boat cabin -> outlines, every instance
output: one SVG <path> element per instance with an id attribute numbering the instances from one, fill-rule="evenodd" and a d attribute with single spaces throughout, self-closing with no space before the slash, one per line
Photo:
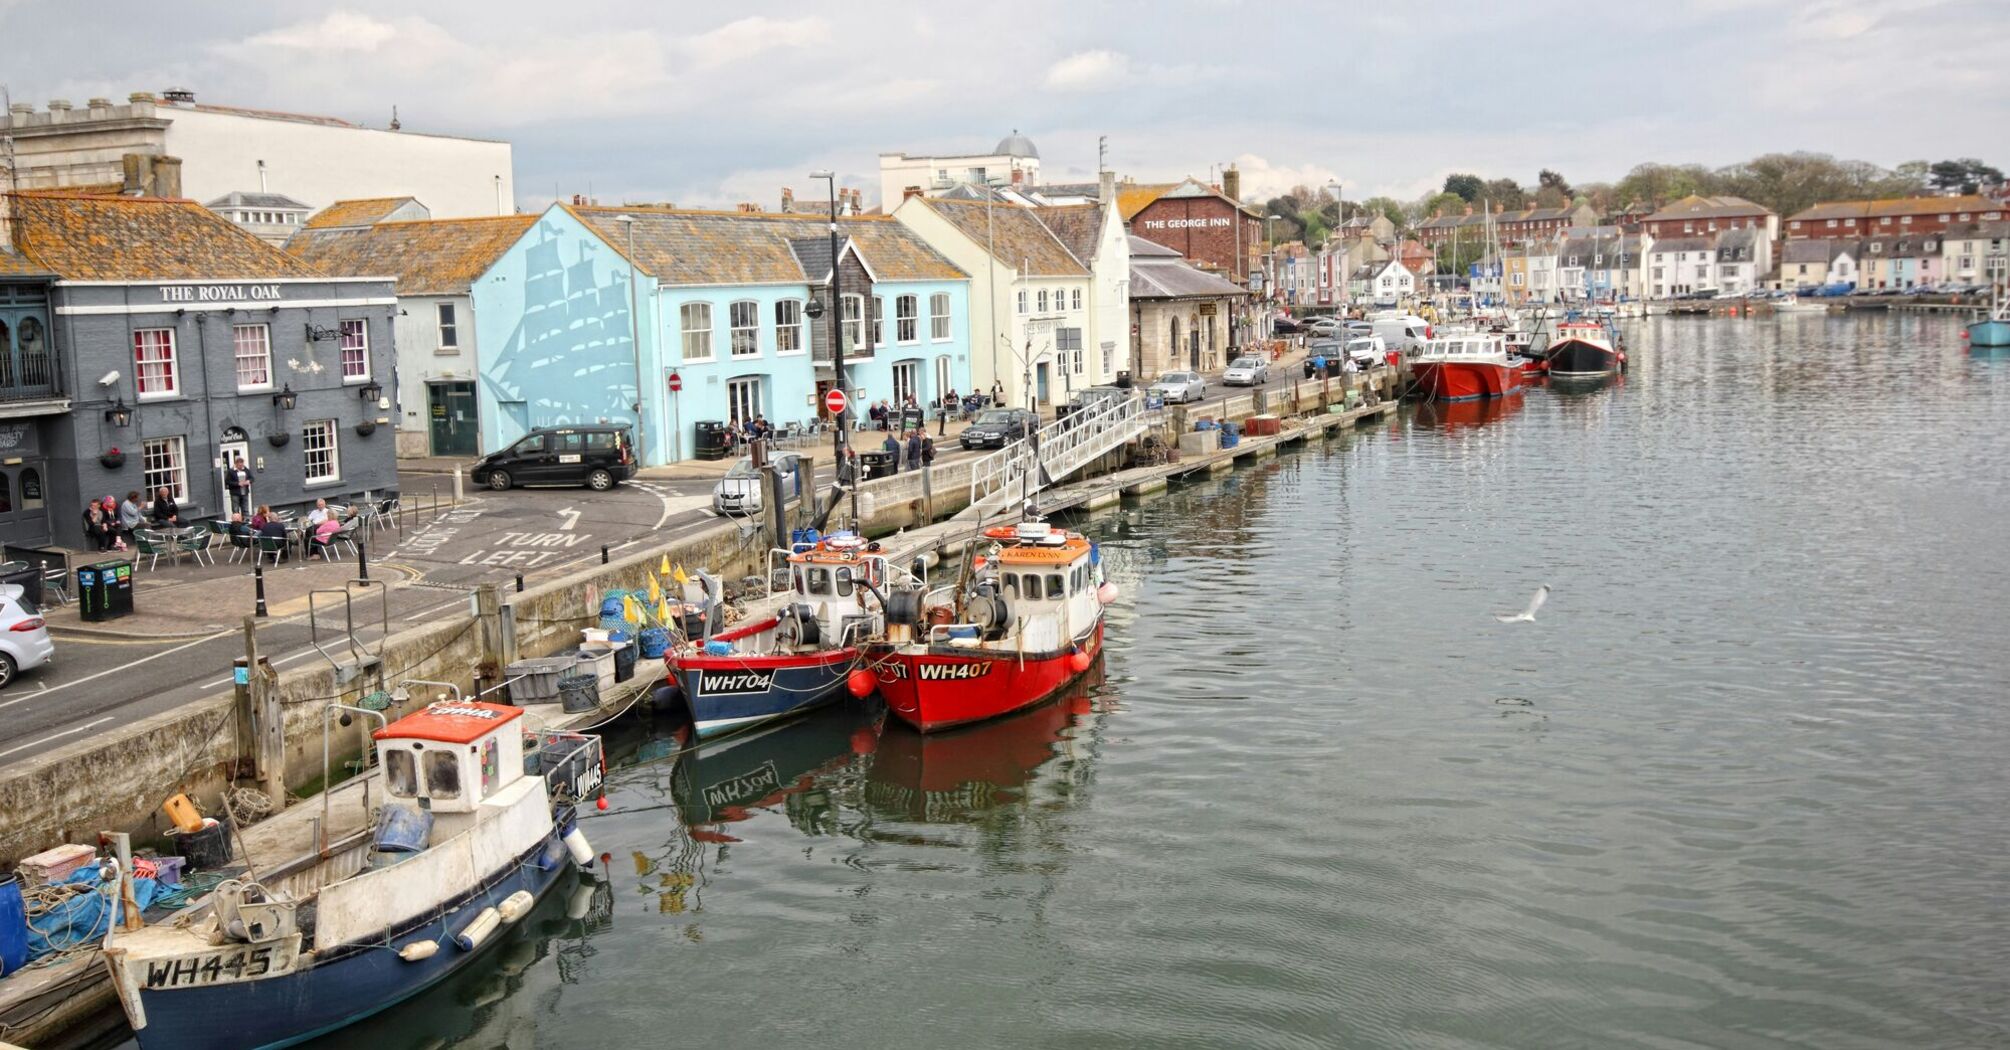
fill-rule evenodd
<path id="1" fill-rule="evenodd" d="M 887 576 L 886 562 L 878 547 L 854 535 L 840 534 L 825 538 L 813 546 L 791 553 L 787 559 L 789 587 L 795 603 L 808 605 L 813 611 L 822 638 L 843 639 L 846 625 L 872 619 L 864 600 L 868 585 L 883 590 Z"/>
<path id="2" fill-rule="evenodd" d="M 1070 626 L 1092 623 L 1099 610 L 1097 570 L 1093 562 L 1094 547 L 1085 537 L 1038 522 L 1026 522 L 986 530 L 985 535 L 1002 545 L 986 567 L 995 576 L 997 589 L 1008 607 L 1011 620 L 1025 625 L 1028 646 L 1058 646 L 1062 638 L 1071 636 Z"/>
<path id="3" fill-rule="evenodd" d="M 477 701 L 440 702 L 391 723 L 373 733 L 388 794 L 395 800 L 411 802 L 435 814 L 473 813 L 524 775 L 523 743 L 520 708 Z"/>
<path id="4" fill-rule="evenodd" d="M 1506 342 L 1502 334 L 1462 331 L 1443 334 L 1429 341 L 1413 355 L 1413 360 L 1480 361 L 1504 359 Z"/>

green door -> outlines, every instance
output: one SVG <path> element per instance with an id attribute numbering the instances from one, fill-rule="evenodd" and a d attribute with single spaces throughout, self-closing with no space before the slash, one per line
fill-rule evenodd
<path id="1" fill-rule="evenodd" d="M 432 452 L 434 456 L 472 456 L 477 454 L 478 438 L 474 383 L 435 383 L 428 386 L 428 412 L 431 426 Z"/>

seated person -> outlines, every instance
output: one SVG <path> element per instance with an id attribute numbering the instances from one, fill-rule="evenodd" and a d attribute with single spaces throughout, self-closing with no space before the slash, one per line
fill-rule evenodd
<path id="1" fill-rule="evenodd" d="M 256 534 L 256 529 L 250 524 L 246 522 L 242 513 L 232 512 L 227 532 L 235 545 L 247 547 L 248 543 L 238 543 L 239 540 L 247 540 Z"/>
<path id="2" fill-rule="evenodd" d="M 332 517 L 331 512 L 325 499 L 317 499 L 314 508 L 308 514 L 306 518 L 306 525 L 310 528 L 316 528 Z"/>
<path id="3" fill-rule="evenodd" d="M 118 519 L 121 530 L 128 536 L 145 522 L 145 512 L 141 503 L 140 493 L 136 490 L 130 490 L 125 499 L 118 507 Z"/>
<path id="4" fill-rule="evenodd" d="M 86 540 L 92 544 L 96 551 L 103 552 L 113 550 L 116 539 L 116 533 L 111 522 L 104 517 L 102 505 L 95 501 L 87 505 L 82 517 Z"/>
<path id="5" fill-rule="evenodd" d="M 259 540 L 277 540 L 283 551 L 287 536 L 285 524 L 275 517 L 269 517 L 258 527 L 256 535 Z"/>
<path id="6" fill-rule="evenodd" d="M 170 489 L 164 486 L 159 488 L 151 509 L 151 517 L 154 524 L 161 528 L 179 525 L 179 509 Z"/>
<path id="7" fill-rule="evenodd" d="M 267 523 L 276 519 L 268 505 L 259 505 L 249 523 L 253 531 L 261 531 Z"/>
<path id="8" fill-rule="evenodd" d="M 329 548 L 335 535 L 339 533 L 344 525 L 332 514 L 326 516 L 319 524 L 314 526 L 310 534 L 309 547 L 310 555 L 318 553 L 324 560 L 332 560 Z"/>

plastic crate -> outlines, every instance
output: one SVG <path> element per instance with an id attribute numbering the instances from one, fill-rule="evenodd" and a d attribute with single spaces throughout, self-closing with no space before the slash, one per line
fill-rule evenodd
<path id="1" fill-rule="evenodd" d="M 523 660 L 508 665 L 505 671 L 511 702 L 519 706 L 560 702 L 558 682 L 559 677 L 572 671 L 576 661 L 571 655 Z"/>

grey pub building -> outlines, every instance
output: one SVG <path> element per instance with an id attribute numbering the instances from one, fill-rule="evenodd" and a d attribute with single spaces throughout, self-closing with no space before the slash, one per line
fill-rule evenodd
<path id="1" fill-rule="evenodd" d="M 147 195 L 35 190 L 0 195 L 0 543 L 83 548 L 82 511 L 90 499 L 169 487 L 182 507 L 183 523 L 230 514 L 222 466 L 240 454 L 254 470 L 252 502 L 284 506 L 386 493 L 397 484 L 388 406 L 395 302 L 390 279 L 328 277 L 164 186 Z"/>

